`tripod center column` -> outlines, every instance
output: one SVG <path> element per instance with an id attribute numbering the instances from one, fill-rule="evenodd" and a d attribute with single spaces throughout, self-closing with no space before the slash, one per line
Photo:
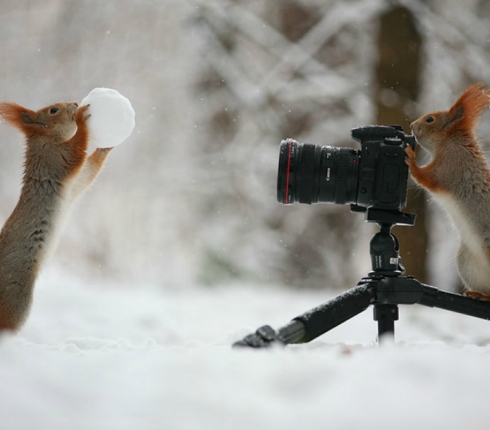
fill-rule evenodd
<path id="1" fill-rule="evenodd" d="M 374 304 L 374 314 L 373 316 L 374 320 L 378 322 L 378 334 L 379 342 L 389 339 L 394 340 L 394 323 L 398 320 L 399 316 L 399 312 L 397 304 Z"/>

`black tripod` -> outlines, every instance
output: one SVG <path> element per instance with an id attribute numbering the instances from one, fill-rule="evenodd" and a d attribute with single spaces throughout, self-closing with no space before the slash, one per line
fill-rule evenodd
<path id="1" fill-rule="evenodd" d="M 415 216 L 407 213 L 367 209 L 367 221 L 377 223 L 381 229 L 370 241 L 370 251 L 372 263 L 372 270 L 367 277 L 361 279 L 355 288 L 295 318 L 285 326 L 276 331 L 269 326 L 263 326 L 240 341 L 236 342 L 233 346 L 261 348 L 274 344 L 288 344 L 309 342 L 367 309 L 370 305 L 374 305 L 374 319 L 378 324 L 378 339 L 394 338 L 394 325 L 398 317 L 398 304 L 416 304 L 443 309 L 479 318 L 490 320 L 490 302 L 440 290 L 434 287 L 423 284 L 411 276 L 403 277 L 404 269 L 400 260 L 398 239 L 390 232 L 392 227 L 398 224 L 405 225 L 414 225 Z"/>

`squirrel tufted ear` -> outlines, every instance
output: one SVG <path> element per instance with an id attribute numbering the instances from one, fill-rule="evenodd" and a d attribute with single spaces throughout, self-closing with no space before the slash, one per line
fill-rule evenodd
<path id="1" fill-rule="evenodd" d="M 39 121 L 37 113 L 31 110 L 25 108 L 15 103 L 4 102 L 0 104 L 0 116 L 5 120 L 11 125 L 18 128 L 23 131 L 32 130 L 32 127 L 41 128 L 43 127 L 43 124 Z"/>
<path id="2" fill-rule="evenodd" d="M 449 120 L 448 126 L 455 130 L 472 131 L 483 111 L 490 106 L 490 90 L 484 83 L 477 83 L 468 88 L 460 97 L 448 112 Z"/>
<path id="3" fill-rule="evenodd" d="M 26 125 L 39 125 L 39 121 L 36 121 L 37 117 L 35 113 L 31 111 L 26 110 L 21 112 L 20 111 L 19 117 L 22 122 Z"/>
<path id="4" fill-rule="evenodd" d="M 451 109 L 449 113 L 450 114 L 448 122 L 447 126 L 448 125 L 462 119 L 464 116 L 465 109 L 464 105 L 460 104 L 455 107 L 454 111 Z"/>

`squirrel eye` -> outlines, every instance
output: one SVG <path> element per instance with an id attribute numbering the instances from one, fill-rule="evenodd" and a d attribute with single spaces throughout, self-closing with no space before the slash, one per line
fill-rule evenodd
<path id="1" fill-rule="evenodd" d="M 434 117 L 430 116 L 428 117 L 427 117 L 425 121 L 426 123 L 430 123 L 434 122 Z"/>
<path id="2" fill-rule="evenodd" d="M 49 112 L 52 115 L 56 114 L 59 110 L 59 108 L 54 107 L 50 109 Z"/>

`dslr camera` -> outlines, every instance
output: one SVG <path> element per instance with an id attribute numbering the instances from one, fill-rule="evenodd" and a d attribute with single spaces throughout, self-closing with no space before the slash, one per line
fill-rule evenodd
<path id="1" fill-rule="evenodd" d="M 277 199 L 279 203 L 290 204 L 297 202 L 310 204 L 319 202 L 341 204 L 350 204 L 352 212 L 365 212 L 369 209 L 398 213 L 406 206 L 408 172 L 405 149 L 410 146 L 415 149 L 415 137 L 404 133 L 401 126 L 368 126 L 351 129 L 351 137 L 362 145 L 360 150 L 343 147 L 323 146 L 298 142 L 292 139 L 283 140 L 280 145 L 280 149 L 277 188 Z"/>

